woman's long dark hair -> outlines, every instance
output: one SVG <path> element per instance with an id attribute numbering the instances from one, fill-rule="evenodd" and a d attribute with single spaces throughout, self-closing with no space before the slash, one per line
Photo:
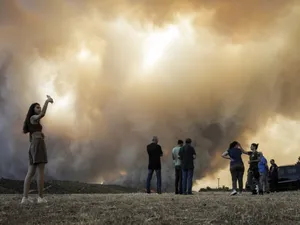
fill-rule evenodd
<path id="1" fill-rule="evenodd" d="M 229 149 L 236 148 L 234 147 L 240 143 L 236 141 L 235 141 L 234 141 L 230 143 L 229 148 Z"/>
<path id="2" fill-rule="evenodd" d="M 33 103 L 29 108 L 28 112 L 25 119 L 23 126 L 23 133 L 25 134 L 30 132 L 29 129 L 30 120 L 31 116 L 35 115 L 36 113 L 35 114 L 35 109 L 36 105 L 39 105 L 39 103 Z"/>

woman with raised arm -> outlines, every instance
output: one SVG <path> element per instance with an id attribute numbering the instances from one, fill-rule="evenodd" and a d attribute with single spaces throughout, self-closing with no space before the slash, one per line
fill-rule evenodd
<path id="1" fill-rule="evenodd" d="M 42 132 L 42 126 L 39 121 L 45 116 L 47 109 L 49 103 L 53 103 L 53 99 L 48 95 L 46 100 L 42 109 L 39 103 L 34 103 L 30 106 L 26 117 L 24 122 L 23 129 L 23 133 L 29 133 L 30 142 L 29 155 L 29 162 L 28 171 L 24 183 L 24 192 L 23 197 L 21 202 L 22 204 L 27 203 L 33 203 L 28 197 L 29 190 L 32 179 L 38 169 L 38 177 L 37 181 L 38 191 L 38 196 L 37 203 L 45 203 L 47 202 L 45 198 L 43 198 L 44 180 L 44 169 L 45 165 L 48 161 L 47 156 L 47 152 L 45 143 L 44 139 L 44 135 Z"/>
<path id="2" fill-rule="evenodd" d="M 244 164 L 242 158 L 242 154 L 248 154 L 241 146 L 236 140 L 229 145 L 229 149 L 222 154 L 222 157 L 230 160 L 230 170 L 232 178 L 232 190 L 233 188 L 231 195 L 236 195 L 237 193 L 237 182 L 238 180 L 239 188 L 239 192 L 242 193 L 243 187 L 243 182 L 244 168 Z"/>

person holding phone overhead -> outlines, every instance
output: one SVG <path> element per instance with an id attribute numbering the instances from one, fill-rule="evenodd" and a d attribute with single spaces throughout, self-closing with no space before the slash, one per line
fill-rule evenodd
<path id="1" fill-rule="evenodd" d="M 44 139 L 44 135 L 42 131 L 43 128 L 40 121 L 46 114 L 47 108 L 49 103 L 53 103 L 53 99 L 48 95 L 42 109 L 39 103 L 34 103 L 30 106 L 24 122 L 23 129 L 23 133 L 25 134 L 29 133 L 30 144 L 29 153 L 29 162 L 28 171 L 24 183 L 24 191 L 22 200 L 20 204 L 32 203 L 32 200 L 28 198 L 28 195 L 31 181 L 37 170 L 38 170 L 38 178 L 37 182 L 38 190 L 38 196 L 37 203 L 45 203 L 47 202 L 45 198 L 43 198 L 44 180 L 44 171 L 45 165 L 48 161 L 47 156 L 47 152 L 45 143 Z"/>

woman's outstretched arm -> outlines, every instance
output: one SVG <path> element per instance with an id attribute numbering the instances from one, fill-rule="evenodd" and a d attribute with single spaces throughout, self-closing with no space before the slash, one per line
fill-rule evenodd
<path id="1" fill-rule="evenodd" d="M 47 99 L 44 104 L 40 114 L 36 115 L 34 115 L 29 119 L 35 121 L 39 120 L 45 116 L 46 114 L 47 109 L 49 102 L 52 103 L 53 103 L 53 99 L 49 96 L 47 96 Z"/>
<path id="2" fill-rule="evenodd" d="M 249 155 L 249 151 L 245 151 L 240 145 L 240 148 L 243 154 Z"/>

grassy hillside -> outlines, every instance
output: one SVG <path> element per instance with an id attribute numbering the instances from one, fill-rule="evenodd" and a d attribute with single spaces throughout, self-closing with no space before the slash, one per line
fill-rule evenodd
<path id="1" fill-rule="evenodd" d="M 136 190 L 131 188 L 124 187 L 116 185 L 89 184 L 85 183 L 69 181 L 49 181 L 45 183 L 45 193 L 52 194 L 73 194 L 78 193 L 76 194 L 91 193 L 129 193 L 136 192 Z M 0 181 L 0 194 L 10 194 L 15 193 L 15 194 L 23 192 L 23 181 L 5 179 L 1 178 Z M 32 181 L 30 193 L 36 193 L 37 186 L 36 181 Z"/>

